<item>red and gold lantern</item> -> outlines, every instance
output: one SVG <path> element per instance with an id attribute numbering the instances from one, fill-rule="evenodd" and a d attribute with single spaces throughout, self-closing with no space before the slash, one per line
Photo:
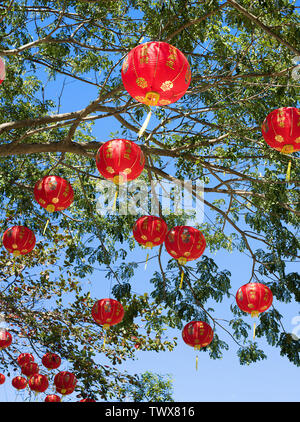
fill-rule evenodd
<path id="1" fill-rule="evenodd" d="M 2 350 L 10 346 L 12 342 L 12 337 L 8 330 L 2 329 L 0 329 L 0 350 Z"/>
<path id="2" fill-rule="evenodd" d="M 53 394 L 50 394 L 46 396 L 44 401 L 47 402 L 61 402 L 61 397 L 57 395 Z"/>
<path id="3" fill-rule="evenodd" d="M 27 379 L 21 376 L 17 376 L 12 379 L 12 386 L 18 390 L 21 390 L 26 388 L 27 384 Z"/>
<path id="4" fill-rule="evenodd" d="M 22 374 L 28 376 L 26 377 L 31 377 L 39 372 L 39 367 L 37 363 L 33 362 L 28 362 L 26 363 L 25 363 L 21 366 L 21 370 Z"/>
<path id="5" fill-rule="evenodd" d="M 197 229 L 193 227 L 187 226 L 176 226 L 167 232 L 165 240 L 165 246 L 167 251 L 171 256 L 177 260 L 180 265 L 185 265 L 189 261 L 194 260 L 198 258 L 202 255 L 204 251 L 206 246 L 206 242 L 204 237 L 202 233 Z M 183 278 L 183 271 L 182 271 L 180 287 L 181 287 Z"/>
<path id="6" fill-rule="evenodd" d="M 86 398 L 79 401 L 80 402 L 96 402 L 96 400 L 90 398 Z"/>
<path id="7" fill-rule="evenodd" d="M 33 391 L 37 393 L 41 393 L 46 391 L 49 386 L 49 382 L 47 376 L 40 374 L 36 373 L 38 374 L 35 374 L 30 378 L 28 382 L 29 388 Z"/>
<path id="8" fill-rule="evenodd" d="M 165 42 L 161 42 L 151 41 L 137 46 L 131 50 L 124 60 L 121 73 L 124 86 L 128 93 L 139 102 L 152 106 L 164 106 L 176 102 L 186 93 L 191 81 L 191 71 L 189 63 L 183 53 L 175 47 Z"/>
<path id="9" fill-rule="evenodd" d="M 124 316 L 124 309 L 121 303 L 114 299 L 107 298 L 96 301 L 93 307 L 91 312 L 92 316 L 96 323 L 103 325 L 103 328 L 106 329 L 121 322 Z"/>
<path id="10" fill-rule="evenodd" d="M 70 183 L 66 180 L 59 176 L 50 175 L 44 177 L 36 182 L 34 189 L 34 196 L 37 202 L 50 213 L 57 211 L 62 211 L 69 207 L 72 203 L 74 199 L 74 194 L 73 189 Z"/>
<path id="11" fill-rule="evenodd" d="M 138 219 L 135 224 L 133 228 L 133 235 L 136 241 L 140 244 L 148 248 L 152 248 L 152 247 L 161 245 L 164 241 L 168 230 L 166 222 L 162 218 L 155 216 L 143 216 Z"/>
<path id="12" fill-rule="evenodd" d="M 11 253 L 15 256 L 24 255 L 29 253 L 35 248 L 36 240 L 34 232 L 28 228 L 24 226 L 13 226 L 5 231 L 2 238 L 3 246 Z"/>
<path id="13" fill-rule="evenodd" d="M 270 112 L 265 119 L 262 125 L 262 134 L 267 144 L 283 154 L 291 154 L 294 152 L 300 151 L 300 109 L 293 107 L 281 107 Z M 286 179 L 289 181 L 290 175 L 291 162 L 290 160 L 288 167 Z"/>
<path id="14" fill-rule="evenodd" d="M 5 64 L 4 59 L 0 57 L 0 84 L 4 81 L 6 74 L 5 68 Z"/>
<path id="15" fill-rule="evenodd" d="M 42 364 L 48 369 L 57 369 L 61 364 L 61 358 L 57 354 L 48 352 L 42 358 Z"/>
<path id="16" fill-rule="evenodd" d="M 210 325 L 203 321 L 191 321 L 183 327 L 182 335 L 183 341 L 188 345 L 194 347 L 195 350 L 200 350 L 200 348 L 208 346 L 212 342 L 214 333 Z M 196 360 L 196 369 L 198 362 L 198 357 Z"/>
<path id="17" fill-rule="evenodd" d="M 0 385 L 2 385 L 5 381 L 6 378 L 4 374 L 0 373 Z"/>
<path id="18" fill-rule="evenodd" d="M 71 394 L 74 390 L 77 383 L 77 380 L 74 374 L 70 372 L 66 371 L 62 371 L 58 373 L 57 373 L 54 378 L 54 384 L 56 387 L 56 391 L 62 395 Z"/>
<path id="19" fill-rule="evenodd" d="M 118 185 L 119 184 L 136 179 L 143 171 L 145 163 L 144 155 L 140 147 L 134 142 L 124 139 L 114 139 L 104 143 L 99 149 L 96 156 L 96 164 L 99 171 L 102 176 L 107 179 Z"/>
<path id="20" fill-rule="evenodd" d="M 251 317 L 258 317 L 260 313 L 266 311 L 272 305 L 273 299 L 273 295 L 270 289 L 265 285 L 261 283 L 247 283 L 239 288 L 236 294 L 236 302 L 238 307 L 243 311 L 247 313 L 251 314 Z M 255 336 L 255 323 L 254 325 L 253 339 Z"/>
<path id="21" fill-rule="evenodd" d="M 30 362 L 34 362 L 34 356 L 32 354 L 28 353 L 22 353 L 18 356 L 17 361 L 20 367 L 21 366 Z"/>

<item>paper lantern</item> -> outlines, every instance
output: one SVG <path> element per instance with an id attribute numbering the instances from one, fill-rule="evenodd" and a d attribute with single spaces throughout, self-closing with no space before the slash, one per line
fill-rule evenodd
<path id="1" fill-rule="evenodd" d="M 61 397 L 55 394 L 50 394 L 46 396 L 44 401 L 47 402 L 61 402 Z"/>
<path id="2" fill-rule="evenodd" d="M 183 53 L 175 47 L 165 42 L 161 42 L 151 41 L 137 46 L 130 51 L 123 62 L 121 74 L 124 86 L 128 93 L 139 102 L 152 106 L 164 106 L 176 102 L 186 93 L 191 81 L 191 71 L 189 63 Z"/>
<path id="3" fill-rule="evenodd" d="M 265 119 L 262 125 L 262 133 L 266 142 L 269 146 L 286 155 L 295 152 L 300 151 L 300 109 L 293 107 L 282 107 L 272 111 Z M 290 159 L 288 166 L 285 180 L 290 181 L 291 161 Z"/>
<path id="4" fill-rule="evenodd" d="M 2 385 L 5 381 L 6 378 L 4 374 L 0 373 L 0 385 Z"/>
<path id="5" fill-rule="evenodd" d="M 42 358 L 42 364 L 48 369 L 57 369 L 61 364 L 61 359 L 57 354 L 53 353 L 46 353 Z"/>
<path id="6" fill-rule="evenodd" d="M 0 57 L 0 85 L 5 79 L 6 73 L 5 68 L 5 64 L 4 59 Z"/>
<path id="7" fill-rule="evenodd" d="M 27 384 L 27 379 L 21 376 L 17 376 L 12 379 L 12 386 L 18 390 L 21 390 L 26 388 Z"/>
<path id="8" fill-rule="evenodd" d="M 28 382 L 29 388 L 33 391 L 37 393 L 41 393 L 46 391 L 45 390 L 49 387 L 49 382 L 47 376 L 46 376 L 42 374 L 34 374 L 29 380 Z"/>
<path id="9" fill-rule="evenodd" d="M 30 362 L 34 362 L 34 356 L 32 354 L 28 353 L 22 353 L 18 356 L 17 361 L 20 367 L 21 366 L 25 364 Z"/>
<path id="10" fill-rule="evenodd" d="M 24 255 L 29 253 L 35 248 L 36 240 L 34 232 L 28 228 L 24 226 L 13 226 L 5 231 L 2 238 L 3 246 L 11 253 L 15 256 Z"/>
<path id="11" fill-rule="evenodd" d="M 62 211 L 69 207 L 72 203 L 74 199 L 74 193 L 71 184 L 60 176 L 49 175 L 42 178 L 36 182 L 34 189 L 34 196 L 37 202 L 50 213 L 57 211 Z"/>
<path id="12" fill-rule="evenodd" d="M 96 402 L 96 400 L 90 398 L 86 398 L 79 401 L 80 402 Z"/>
<path id="13" fill-rule="evenodd" d="M 0 350 L 2 350 L 10 346 L 12 342 L 12 337 L 8 330 L 2 329 L 0 329 Z"/>
<path id="14" fill-rule="evenodd" d="M 171 256 L 177 260 L 180 265 L 185 265 L 189 261 L 194 260 L 198 258 L 202 255 L 204 251 L 206 246 L 206 242 L 204 237 L 202 233 L 197 229 L 193 227 L 187 226 L 176 226 L 167 232 L 165 240 L 165 246 L 167 251 Z M 180 288 L 181 288 L 183 279 L 183 270 L 181 274 Z"/>
<path id="15" fill-rule="evenodd" d="M 95 322 L 103 326 L 104 329 L 108 329 L 109 327 L 117 324 L 121 322 L 124 316 L 124 309 L 121 303 L 116 300 L 107 298 L 96 301 L 91 311 L 93 319 L 96 321 Z"/>
<path id="16" fill-rule="evenodd" d="M 116 184 L 121 184 L 127 181 L 135 180 L 143 171 L 145 163 L 144 155 L 140 147 L 134 142 L 124 139 L 114 139 L 104 143 L 99 149 L 96 155 L 96 165 L 101 175 Z"/>
<path id="17" fill-rule="evenodd" d="M 182 337 L 184 342 L 188 345 L 194 347 L 195 350 L 200 350 L 200 348 L 208 346 L 212 342 L 214 333 L 210 325 L 203 321 L 192 321 L 185 325 L 182 331 Z M 198 369 L 198 355 L 196 358 L 196 369 Z"/>
<path id="18" fill-rule="evenodd" d="M 247 283 L 239 288 L 236 294 L 236 302 L 238 307 L 243 311 L 247 313 L 251 314 L 251 317 L 258 317 L 260 313 L 264 312 L 272 305 L 273 299 L 273 295 L 270 289 L 265 285 L 261 283 Z M 253 338 L 255 338 L 255 328 L 256 326 L 254 322 L 253 333 Z"/>
<path id="19" fill-rule="evenodd" d="M 28 363 L 24 363 L 21 367 L 21 370 L 22 374 L 28 376 L 26 377 L 30 377 L 39 372 L 39 367 L 37 363 L 33 362 L 26 362 Z"/>
<path id="20" fill-rule="evenodd" d="M 168 230 L 166 222 L 162 218 L 155 216 L 143 216 L 138 219 L 134 225 L 133 230 L 133 235 L 136 241 L 140 244 L 148 248 L 152 248 L 152 247 L 161 245 L 164 241 Z"/>
<path id="21" fill-rule="evenodd" d="M 300 151 L 300 109 L 293 107 L 283 107 L 274 110 L 267 115 L 262 125 L 262 134 L 267 144 L 271 147 L 283 153 L 288 154 L 298 151 Z"/>
<path id="22" fill-rule="evenodd" d="M 66 371 L 62 371 L 58 373 L 57 373 L 54 378 L 54 384 L 56 387 L 57 392 L 58 392 L 63 395 L 70 394 L 73 392 L 77 383 L 77 380 L 74 374 L 70 372 Z"/>
<path id="23" fill-rule="evenodd" d="M 261 283 L 247 283 L 239 288 L 236 294 L 236 301 L 239 308 L 243 311 L 251 314 L 252 317 L 257 317 L 261 313 L 267 310 L 272 304 L 273 299 L 273 295 L 270 289 L 265 285 Z"/>

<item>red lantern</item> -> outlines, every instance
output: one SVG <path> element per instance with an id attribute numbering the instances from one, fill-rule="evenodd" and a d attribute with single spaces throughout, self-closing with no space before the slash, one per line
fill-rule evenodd
<path id="1" fill-rule="evenodd" d="M 44 208 L 49 212 L 61 211 L 69 207 L 72 203 L 74 199 L 74 194 L 73 189 L 70 183 L 64 179 L 58 176 L 49 175 L 44 177 L 36 182 L 34 189 L 34 196 L 37 202 Z"/>
<path id="2" fill-rule="evenodd" d="M 94 305 L 91 312 L 92 316 L 96 323 L 103 325 L 103 328 L 106 329 L 121 322 L 124 316 L 124 310 L 122 304 L 116 300 L 107 298 L 103 299 L 97 301 Z"/>
<path id="3" fill-rule="evenodd" d="M 33 231 L 28 228 L 24 226 L 13 226 L 5 231 L 3 235 L 2 242 L 3 240 L 3 246 L 11 253 L 15 256 L 24 255 L 30 253 L 34 249 L 36 241 L 35 235 Z"/>
<path id="4" fill-rule="evenodd" d="M 21 366 L 25 364 L 30 362 L 34 362 L 34 358 L 32 354 L 26 353 L 22 353 L 18 356 L 17 361 L 20 367 Z"/>
<path id="5" fill-rule="evenodd" d="M 123 184 L 126 180 L 130 181 L 135 179 L 143 172 L 145 161 L 144 155 L 141 149 L 138 145 L 131 141 L 123 139 L 114 139 L 104 143 L 99 149 L 96 156 L 96 164 L 98 169 L 102 176 L 116 184 Z"/>
<path id="6" fill-rule="evenodd" d="M 57 354 L 53 353 L 46 353 L 42 358 L 42 364 L 48 369 L 57 369 L 61 364 L 61 359 Z"/>
<path id="7" fill-rule="evenodd" d="M 1 57 L 0 59 L 0 84 L 4 81 L 6 74 L 5 67 L 5 63 L 3 59 Z"/>
<path id="8" fill-rule="evenodd" d="M 209 324 L 203 321 L 192 321 L 184 326 L 182 333 L 182 337 L 185 343 L 193 347 L 198 351 L 201 347 L 205 347 L 210 344 L 213 338 L 213 331 Z"/>
<path id="9" fill-rule="evenodd" d="M 206 246 L 206 242 L 204 237 L 202 233 L 194 227 L 186 226 L 177 226 L 168 231 L 166 236 L 165 243 L 166 248 L 168 253 L 179 262 L 180 265 L 185 265 L 189 261 L 194 260 L 198 258 L 202 255 L 204 251 Z"/>
<path id="10" fill-rule="evenodd" d="M 6 379 L 4 374 L 0 373 L 0 385 L 1 385 L 5 382 L 5 378 Z"/>
<path id="11" fill-rule="evenodd" d="M 28 376 L 26 377 L 30 377 L 39 372 L 39 367 L 37 363 L 33 362 L 27 362 L 21 366 L 21 370 L 22 374 Z"/>
<path id="12" fill-rule="evenodd" d="M 243 311 L 251 314 L 251 317 L 258 317 L 260 313 L 264 312 L 271 306 L 273 299 L 273 295 L 270 289 L 265 285 L 261 283 L 247 283 L 239 288 L 236 294 L 236 301 L 239 308 Z M 253 338 L 255 338 L 255 325 L 254 323 L 253 332 Z"/>
<path id="13" fill-rule="evenodd" d="M 266 117 L 262 125 L 262 134 L 267 144 L 273 148 L 285 154 L 289 154 L 300 150 L 300 109 L 293 107 L 282 107 L 274 110 Z"/>
<path id="14" fill-rule="evenodd" d="M 17 376 L 12 379 L 12 386 L 18 390 L 21 390 L 26 388 L 27 384 L 27 379 L 21 376 Z"/>
<path id="15" fill-rule="evenodd" d="M 10 346 L 12 342 L 12 337 L 10 333 L 6 330 L 4 329 L 0 329 L 0 350 L 1 350 Z"/>
<path id="16" fill-rule="evenodd" d="M 183 53 L 175 47 L 165 42 L 157 42 L 153 41 L 138 45 L 132 49 L 124 60 L 121 73 L 124 86 L 128 93 L 139 102 L 152 106 L 164 106 L 175 102 L 181 98 L 186 92 L 189 86 L 191 79 L 191 72 L 189 63 Z"/>
<path id="17" fill-rule="evenodd" d="M 261 313 L 267 310 L 271 306 L 273 299 L 273 295 L 270 289 L 265 285 L 261 283 L 247 283 L 239 288 L 236 294 L 236 301 L 239 308 L 243 311 L 251 314 L 252 317 L 257 317 Z"/>
<path id="18" fill-rule="evenodd" d="M 49 383 L 48 378 L 44 375 L 36 373 L 29 379 L 28 384 L 31 390 L 37 393 L 39 393 L 43 392 L 49 387 Z"/>
<path id="19" fill-rule="evenodd" d="M 155 216 L 143 216 L 138 219 L 135 224 L 133 228 L 133 235 L 136 241 L 140 244 L 150 248 L 157 246 L 163 243 L 165 239 L 168 228 L 166 222 L 162 218 Z"/>
<path id="20" fill-rule="evenodd" d="M 47 395 L 44 401 L 47 402 L 61 402 L 61 400 L 60 396 L 53 394 L 49 394 L 51 395 Z"/>
<path id="21" fill-rule="evenodd" d="M 57 373 L 54 378 L 54 384 L 56 387 L 57 392 L 58 392 L 63 395 L 70 394 L 73 392 L 77 383 L 77 380 L 74 374 L 70 372 L 66 371 L 62 371 L 58 373 Z"/>

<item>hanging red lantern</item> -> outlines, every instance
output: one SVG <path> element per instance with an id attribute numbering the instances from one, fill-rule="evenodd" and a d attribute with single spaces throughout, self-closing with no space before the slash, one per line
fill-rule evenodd
<path id="1" fill-rule="evenodd" d="M 2 385 L 5 381 L 6 378 L 4 374 L 0 373 L 0 385 Z"/>
<path id="2" fill-rule="evenodd" d="M 71 184 L 60 176 L 49 175 L 42 178 L 36 182 L 34 189 L 34 196 L 37 202 L 50 213 L 57 211 L 61 211 L 69 207 L 72 203 L 74 199 L 74 193 Z"/>
<path id="3" fill-rule="evenodd" d="M 61 402 L 61 397 L 55 394 L 51 394 L 46 396 L 44 401 L 47 402 Z"/>
<path id="4" fill-rule="evenodd" d="M 145 163 L 144 155 L 140 147 L 134 142 L 124 139 L 114 139 L 104 143 L 99 149 L 96 155 L 96 164 L 99 171 L 102 176 L 116 184 L 121 184 L 127 181 L 135 180 L 143 171 Z"/>
<path id="5" fill-rule="evenodd" d="M 21 376 L 17 376 L 12 379 L 12 386 L 18 390 L 21 390 L 26 388 L 27 384 L 27 379 Z"/>
<path id="6" fill-rule="evenodd" d="M 0 84 L 4 81 L 6 74 L 5 68 L 5 64 L 4 59 L 0 57 Z"/>
<path id="7" fill-rule="evenodd" d="M 133 235 L 136 241 L 140 244 L 148 248 L 152 248 L 152 247 L 161 245 L 164 241 L 168 230 L 166 222 L 162 218 L 155 216 L 143 216 L 138 219 L 134 225 L 133 230 Z"/>
<path id="8" fill-rule="evenodd" d="M 34 356 L 32 354 L 28 353 L 22 353 L 18 356 L 17 361 L 20 367 L 21 366 L 25 364 L 30 362 L 34 362 Z"/>
<path id="9" fill-rule="evenodd" d="M 86 398 L 79 401 L 80 402 L 96 402 L 96 400 L 90 398 Z"/>
<path id="10" fill-rule="evenodd" d="M 28 382 L 29 388 L 33 391 L 37 393 L 41 393 L 46 391 L 49 386 L 49 382 L 47 376 L 44 376 L 46 375 L 36 373 L 32 376 L 31 377 Z"/>
<path id="11" fill-rule="evenodd" d="M 206 242 L 204 237 L 202 233 L 197 229 L 193 227 L 187 226 L 176 226 L 169 230 L 165 239 L 165 246 L 167 251 L 171 256 L 177 260 L 180 265 L 185 265 L 189 261 L 194 260 L 198 258 L 202 255 L 204 251 L 206 246 Z M 181 288 L 183 279 L 183 270 L 181 276 L 180 288 Z"/>
<path id="12" fill-rule="evenodd" d="M 210 325 L 203 321 L 191 321 L 183 327 L 182 335 L 183 341 L 188 345 L 194 347 L 195 350 L 200 350 L 200 348 L 208 346 L 212 342 L 214 333 Z M 196 357 L 196 370 L 198 366 L 198 357 Z"/>
<path id="13" fill-rule="evenodd" d="M 2 350 L 10 346 L 12 342 L 12 337 L 8 330 L 2 329 L 0 329 L 0 350 Z"/>
<path id="14" fill-rule="evenodd" d="M 61 364 L 61 357 L 54 353 L 46 353 L 42 358 L 42 364 L 48 369 L 57 369 Z"/>
<path id="15" fill-rule="evenodd" d="M 262 125 L 262 134 L 267 144 L 283 154 L 291 154 L 294 152 L 300 151 L 300 109 L 293 107 L 281 107 L 270 112 L 265 119 Z M 286 180 L 289 181 L 290 177 L 291 162 L 290 160 L 287 171 Z"/>
<path id="16" fill-rule="evenodd" d="M 270 289 L 265 285 L 261 283 L 247 283 L 239 288 L 236 294 L 236 302 L 239 308 L 243 311 L 247 313 L 251 314 L 251 317 L 258 317 L 260 313 L 266 311 L 272 305 L 273 299 L 273 295 Z M 253 339 L 255 336 L 255 323 L 254 325 L 253 334 Z"/>
<path id="17" fill-rule="evenodd" d="M 276 109 L 269 113 L 262 124 L 262 134 L 267 144 L 271 147 L 283 153 L 288 154 L 298 151 L 300 151 L 300 109 L 293 107 L 281 107 L 283 108 Z"/>
<path id="18" fill-rule="evenodd" d="M 62 372 L 57 373 L 54 378 L 54 384 L 56 387 L 57 392 L 58 392 L 63 395 L 70 394 L 73 392 L 77 383 L 77 380 L 74 374 L 70 372 L 66 371 L 60 371 Z"/>
<path id="19" fill-rule="evenodd" d="M 124 308 L 119 301 L 113 299 L 107 298 L 99 300 L 94 304 L 91 312 L 92 316 L 96 323 L 103 325 L 103 328 L 106 329 L 121 322 L 124 316 Z"/>
<path id="20" fill-rule="evenodd" d="M 261 313 L 267 310 L 272 304 L 273 299 L 273 295 L 270 289 L 265 285 L 261 283 L 247 283 L 239 288 L 236 294 L 236 301 L 239 308 L 243 311 L 251 314 L 252 317 L 257 317 Z"/>
<path id="21" fill-rule="evenodd" d="M 175 47 L 165 42 L 161 42 L 151 41 L 137 46 L 131 50 L 124 60 L 121 73 L 124 86 L 128 93 L 139 102 L 152 106 L 164 106 L 176 102 L 186 93 L 191 81 L 191 71 L 189 63 L 183 53 Z"/>
<path id="22" fill-rule="evenodd" d="M 39 372 L 39 367 L 37 363 L 33 362 L 27 362 L 21 366 L 21 370 L 22 374 L 28 376 L 26 377 L 30 377 Z"/>
<path id="23" fill-rule="evenodd" d="M 2 238 L 3 246 L 11 253 L 15 256 L 24 255 L 29 253 L 35 248 L 36 240 L 34 232 L 28 228 L 24 226 L 13 226 L 5 231 Z"/>

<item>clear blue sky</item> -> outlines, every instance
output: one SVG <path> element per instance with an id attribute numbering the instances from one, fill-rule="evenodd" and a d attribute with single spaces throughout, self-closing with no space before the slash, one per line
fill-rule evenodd
<path id="1" fill-rule="evenodd" d="M 198 372 L 195 368 L 195 351 L 181 340 L 181 333 L 176 330 L 169 333 L 178 336 L 178 345 L 174 351 L 161 353 L 137 351 L 135 361 L 129 361 L 119 366 L 132 373 L 141 373 L 147 371 L 151 371 L 163 374 L 170 374 L 174 383 L 174 401 L 193 401 L 197 402 L 206 401 L 214 402 L 219 401 L 275 401 L 300 401 L 300 369 L 290 363 L 286 357 L 281 357 L 278 349 L 268 346 L 264 339 L 259 338 L 255 339 L 268 356 L 266 360 L 246 366 L 241 366 L 236 355 L 238 347 L 225 332 L 218 329 L 218 335 L 229 344 L 230 349 L 224 352 L 224 357 L 220 360 L 211 360 L 207 353 L 198 353 L 199 359 Z M 219 270 L 228 269 L 232 275 L 231 279 L 232 293 L 249 280 L 251 271 L 251 262 L 247 256 L 235 252 L 231 254 L 223 251 L 212 254 L 206 249 L 205 254 L 214 258 L 219 266 Z M 74 81 L 66 84 L 60 112 L 77 110 L 86 106 L 88 101 L 93 100 L 97 95 L 95 87 L 86 86 L 83 93 L 80 89 L 80 82 Z M 149 260 L 146 272 L 143 263 L 132 283 L 134 291 L 142 294 L 149 289 L 151 275 L 157 268 L 157 263 L 153 260 Z M 93 133 L 99 141 L 106 141 L 111 139 L 111 132 L 120 129 L 119 123 L 112 117 L 95 123 Z M 292 320 L 299 315 L 299 307 L 295 304 L 280 304 L 274 299 L 274 306 L 281 312 L 284 317 L 282 321 L 286 331 L 291 332 L 296 328 Z M 102 273 L 96 271 L 91 280 L 91 285 L 86 281 L 82 282 L 100 299 L 109 295 L 110 281 L 104 278 Z M 8 381 L 0 387 L 0 401 L 8 401 L 23 400 L 21 395 L 17 395 Z M 229 306 L 233 302 L 232 298 L 215 305 L 216 317 L 225 319 L 229 318 Z M 55 90 L 53 82 L 46 86 L 45 94 L 46 98 L 57 97 L 63 78 L 57 78 Z M 137 260 L 143 260 L 146 254 L 144 250 L 138 248 L 131 256 Z M 252 325 L 251 316 L 247 317 L 247 321 Z M 63 363 L 63 369 L 68 369 L 67 363 Z M 297 271 L 297 263 L 292 270 Z"/>

